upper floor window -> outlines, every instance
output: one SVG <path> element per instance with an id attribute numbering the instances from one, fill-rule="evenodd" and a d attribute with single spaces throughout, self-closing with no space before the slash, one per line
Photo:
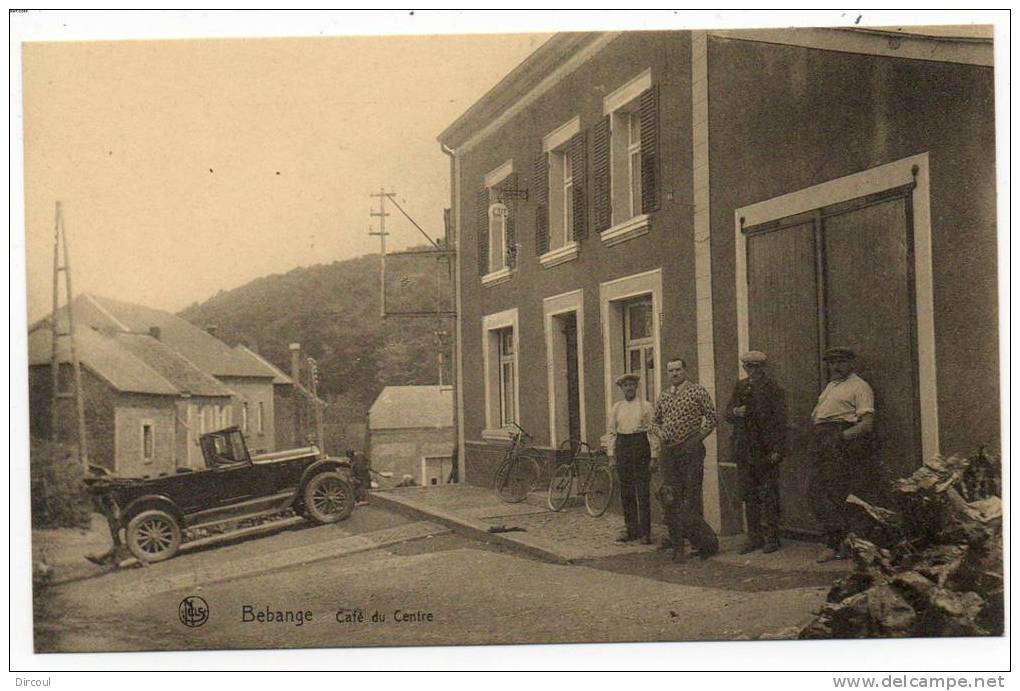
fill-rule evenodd
<path id="1" fill-rule="evenodd" d="M 658 90 L 652 83 L 650 70 L 648 69 L 604 98 L 604 119 L 593 130 L 593 217 L 598 232 L 610 231 L 602 238 L 606 241 L 631 238 L 635 231 L 646 232 L 648 225 L 647 214 L 658 208 Z"/>
<path id="2" fill-rule="evenodd" d="M 536 250 L 542 264 L 547 267 L 575 258 L 578 253 L 578 244 L 587 234 L 587 204 L 586 171 L 587 163 L 586 132 L 580 129 L 580 117 L 575 117 L 543 137 L 543 152 L 535 162 L 534 178 L 536 219 L 535 226 Z"/>
<path id="3" fill-rule="evenodd" d="M 490 189 L 489 222 L 489 273 L 499 271 L 507 266 L 506 221 L 508 210 L 500 199 L 494 199 Z"/>
<path id="4" fill-rule="evenodd" d="M 497 278 L 508 274 L 515 264 L 517 250 L 514 217 L 516 199 L 510 191 L 517 192 L 517 183 L 512 160 L 505 163 L 485 176 L 483 189 L 479 191 L 477 229 L 479 274 L 486 278 Z"/>
<path id="5" fill-rule="evenodd" d="M 626 122 L 626 155 L 627 167 L 626 174 L 628 198 L 628 203 L 626 211 L 626 218 L 630 218 L 641 212 L 641 140 L 640 113 L 632 111 L 619 114 L 620 119 Z"/>

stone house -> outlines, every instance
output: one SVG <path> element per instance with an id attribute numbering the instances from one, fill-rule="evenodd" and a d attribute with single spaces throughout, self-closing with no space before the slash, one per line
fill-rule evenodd
<path id="1" fill-rule="evenodd" d="M 406 475 L 411 476 L 416 484 L 425 486 L 445 484 L 451 474 L 454 433 L 453 424 L 453 391 L 451 386 L 386 386 L 369 409 L 367 454 L 375 471 L 392 472 L 397 481 Z"/>

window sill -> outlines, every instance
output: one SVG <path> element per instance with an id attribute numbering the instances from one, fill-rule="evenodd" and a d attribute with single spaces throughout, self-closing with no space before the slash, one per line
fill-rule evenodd
<path id="1" fill-rule="evenodd" d="M 646 234 L 650 228 L 650 216 L 647 214 L 641 214 L 616 225 L 602 232 L 601 235 L 602 241 L 608 246 L 618 244 L 640 236 Z"/>
<path id="2" fill-rule="evenodd" d="M 481 435 L 482 439 L 488 441 L 509 441 L 511 436 L 509 429 L 503 428 L 489 428 L 482 430 Z"/>
<path id="3" fill-rule="evenodd" d="M 510 267 L 504 267 L 502 269 L 492 272 L 481 277 L 481 282 L 483 286 L 487 286 L 499 284 L 510 280 L 512 273 Z"/>
<path id="4" fill-rule="evenodd" d="M 579 254 L 579 245 L 575 240 L 561 247 L 547 252 L 539 257 L 540 264 L 545 268 L 550 268 L 573 260 L 577 258 Z"/>

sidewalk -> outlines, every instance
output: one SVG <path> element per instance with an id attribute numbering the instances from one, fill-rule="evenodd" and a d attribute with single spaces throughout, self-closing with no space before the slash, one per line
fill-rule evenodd
<path id="1" fill-rule="evenodd" d="M 616 543 L 615 538 L 625 528 L 622 516 L 608 512 L 600 518 L 589 517 L 580 501 L 574 500 L 561 512 L 553 512 L 547 507 L 545 493 L 533 493 L 521 504 L 505 504 L 488 488 L 459 484 L 439 486 L 402 488 L 376 491 L 371 494 L 371 502 L 427 520 L 444 524 L 457 531 L 554 563 L 576 563 L 626 555 L 655 552 L 655 547 L 635 543 Z M 721 552 L 712 561 L 766 570 L 837 575 L 850 569 L 847 561 L 818 564 L 814 561 L 821 547 L 812 543 L 784 539 L 782 549 L 772 554 L 754 553 L 742 556 L 737 553 L 744 540 L 742 535 L 721 537 Z M 524 531 L 489 533 L 492 527 L 520 528 Z M 660 525 L 653 525 L 653 537 L 657 543 L 665 529 Z"/>

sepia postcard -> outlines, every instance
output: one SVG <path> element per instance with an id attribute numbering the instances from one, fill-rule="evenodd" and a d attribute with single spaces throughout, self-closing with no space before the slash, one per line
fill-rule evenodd
<path id="1" fill-rule="evenodd" d="M 31 560 L 32 648 L 35 654 L 468 645 L 783 640 L 795 654 L 820 639 L 1002 637 L 1008 626 L 1004 572 L 997 168 L 994 26 L 970 21 L 891 25 L 825 15 L 816 27 L 748 28 L 722 17 L 717 28 L 650 16 L 641 30 L 546 26 L 539 12 L 529 31 L 488 24 L 488 31 L 347 34 L 334 15 L 319 31 L 263 36 L 251 29 L 200 38 L 26 40 L 19 46 L 24 218 L 12 216 L 12 249 L 24 239 L 24 321 L 10 325 L 25 347 L 11 406 L 24 412 L 27 457 L 12 459 L 12 489 L 32 518 L 13 560 Z"/>

